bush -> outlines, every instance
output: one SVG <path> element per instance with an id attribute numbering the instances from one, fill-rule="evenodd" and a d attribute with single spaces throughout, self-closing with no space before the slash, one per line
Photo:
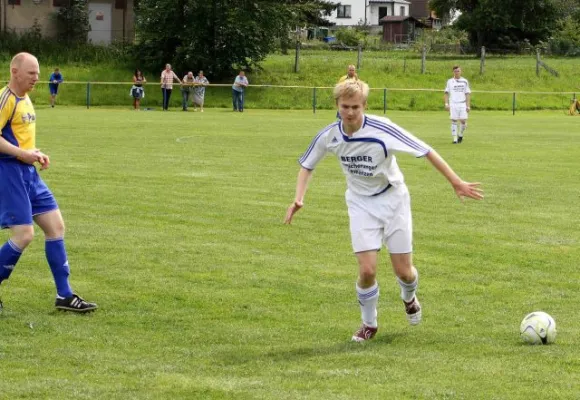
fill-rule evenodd
<path id="1" fill-rule="evenodd" d="M 341 28 L 337 30 L 334 34 L 338 41 L 342 42 L 344 45 L 351 46 L 358 46 L 360 42 L 364 44 L 366 36 L 367 36 L 366 32 L 359 30 L 355 29 L 348 27 L 350 28 Z"/>

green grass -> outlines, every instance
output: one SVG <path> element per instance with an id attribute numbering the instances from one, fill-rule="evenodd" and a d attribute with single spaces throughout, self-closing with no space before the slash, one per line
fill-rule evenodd
<path id="1" fill-rule="evenodd" d="M 378 109 L 383 109 L 383 89 L 387 87 L 387 107 L 392 110 L 404 110 L 421 111 L 442 109 L 444 84 L 452 75 L 451 67 L 456 64 L 462 65 L 465 77 L 469 79 L 474 92 L 472 105 L 474 110 L 511 110 L 513 92 L 517 92 L 516 107 L 520 110 L 537 110 L 541 109 L 564 110 L 568 108 L 572 97 L 579 94 L 577 59 L 569 58 L 544 58 L 547 64 L 559 71 L 560 77 L 554 77 L 542 70 L 540 76 L 536 76 L 536 60 L 533 56 L 487 57 L 484 75 L 479 75 L 480 60 L 472 56 L 445 56 L 428 54 L 426 73 L 422 75 L 420 55 L 416 53 L 391 51 L 368 51 L 363 54 L 359 74 L 374 90 L 370 99 L 371 107 Z M 266 109 L 310 109 L 313 103 L 313 87 L 333 87 L 340 76 L 344 74 L 348 64 L 357 64 L 357 52 L 336 52 L 304 49 L 301 53 L 299 73 L 294 73 L 294 55 L 271 54 L 261 65 L 261 69 L 249 73 L 250 83 L 256 85 L 297 85 L 305 88 L 250 87 L 246 94 L 248 107 Z M 60 89 L 59 103 L 69 105 L 85 105 L 87 97 L 87 81 L 92 82 L 90 90 L 90 104 L 96 106 L 131 105 L 129 91 L 133 70 L 120 68 L 112 64 L 70 64 L 60 66 L 66 81 L 80 83 L 63 85 Z M 209 87 L 206 97 L 207 106 L 217 108 L 231 108 L 231 84 L 234 78 L 220 82 L 209 76 L 211 84 L 226 84 L 226 87 Z M 159 107 L 163 98 L 158 85 L 160 71 L 145 76 L 149 81 L 143 103 L 146 107 Z M 331 109 L 335 108 L 331 89 L 318 89 L 316 102 L 318 108 Z M 35 96 L 36 104 L 48 104 L 48 89 L 46 84 L 39 84 Z M 47 79 L 55 65 L 45 65 L 41 59 L 42 79 Z M 0 66 L 0 80 L 8 80 L 8 65 L 4 61 Z M 177 85 L 171 100 L 176 107 L 182 103 Z M 437 91 L 405 91 L 400 89 L 428 89 Z M 553 92 L 566 94 L 536 94 L 523 92 Z M 114 85 L 109 82 L 128 82 L 123 85 Z M 489 91 L 504 91 L 508 93 L 496 94 Z M 178 71 L 181 77 L 186 71 Z"/>
<path id="2" fill-rule="evenodd" d="M 358 267 L 351 251 L 343 194 L 346 184 L 335 159 L 329 157 L 318 167 L 304 206 L 291 227 L 281 224 L 287 206 L 293 198 L 298 158 L 318 130 L 334 119 L 334 112 L 264 111 L 249 109 L 244 115 L 211 108 L 204 113 L 131 112 L 124 110 L 38 107 L 38 146 L 51 156 L 52 168 L 41 173 L 58 199 L 67 224 L 67 245 L 75 291 L 100 304 L 100 311 L 84 317 L 53 312 L 54 289 L 44 257 L 41 233 L 30 246 L 11 277 L 0 289 L 6 308 L 0 319 L 0 399 L 526 399 L 539 396 L 552 399 L 575 399 L 580 391 L 578 351 L 580 326 L 577 316 L 580 249 L 577 170 L 580 144 L 577 119 L 558 112 L 527 113 L 473 112 L 464 144 L 452 146 L 446 113 L 389 113 L 390 117 L 435 147 L 465 180 L 482 181 L 486 196 L 482 202 L 458 202 L 448 184 L 425 160 L 403 155 L 398 159 L 413 197 L 415 262 L 421 273 L 420 293 L 425 319 L 419 327 L 408 326 L 387 257 L 381 255 L 379 333 L 374 341 L 361 345 L 348 342 L 360 322 L 354 287 Z M 537 310 L 549 312 L 558 323 L 557 344 L 540 347 L 527 346 L 519 341 L 519 323 L 526 313 Z"/>

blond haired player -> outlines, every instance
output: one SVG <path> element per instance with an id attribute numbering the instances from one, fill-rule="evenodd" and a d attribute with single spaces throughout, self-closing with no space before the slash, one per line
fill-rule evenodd
<path id="1" fill-rule="evenodd" d="M 468 81 L 464 78 L 460 76 L 462 72 L 460 66 L 454 66 L 453 71 L 454 77 L 448 80 L 446 85 L 444 97 L 445 105 L 445 109 L 450 111 L 450 118 L 452 122 L 451 127 L 451 131 L 454 144 L 461 143 L 467 125 L 466 123 L 470 109 L 471 95 L 471 90 Z M 458 133 L 457 121 L 459 121 L 461 126 Z"/>
<path id="2" fill-rule="evenodd" d="M 356 291 L 361 310 L 362 326 L 352 336 L 353 341 L 361 342 L 373 338 L 377 331 L 377 304 L 379 296 L 379 287 L 376 280 L 378 253 L 384 243 L 388 249 L 409 323 L 414 326 L 421 321 L 422 311 L 417 295 L 418 273 L 412 262 L 412 225 L 409 193 L 394 154 L 401 152 L 428 159 L 433 165 L 450 182 L 460 200 L 466 197 L 476 199 L 484 198 L 478 183 L 469 183 L 462 180 L 432 148 L 387 118 L 364 114 L 370 87 L 362 81 L 349 80 L 337 85 L 334 90 L 334 95 L 342 120 L 329 125 L 319 132 L 299 161 L 301 166 L 297 180 L 295 199 L 286 211 L 285 223 L 290 224 L 296 212 L 302 208 L 309 181 L 317 164 L 329 153 L 336 155 L 347 180 L 346 200 L 350 222 L 352 246 L 358 262 L 359 270 Z"/>

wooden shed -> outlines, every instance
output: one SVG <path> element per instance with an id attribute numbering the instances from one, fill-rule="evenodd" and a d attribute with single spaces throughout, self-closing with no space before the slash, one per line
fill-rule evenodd
<path id="1" fill-rule="evenodd" d="M 386 16 L 379 20 L 379 22 L 383 27 L 383 40 L 387 42 L 396 43 L 404 43 L 412 41 L 415 39 L 417 28 L 424 28 L 427 26 L 415 18 L 410 16 Z"/>

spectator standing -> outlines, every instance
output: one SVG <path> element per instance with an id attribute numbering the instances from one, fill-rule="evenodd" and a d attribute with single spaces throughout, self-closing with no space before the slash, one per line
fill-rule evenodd
<path id="1" fill-rule="evenodd" d="M 59 69 L 60 68 L 55 68 L 53 73 L 50 75 L 49 80 L 50 102 L 52 108 L 54 108 L 55 104 L 55 100 L 58 93 L 58 89 L 59 85 L 63 82 L 63 77 Z"/>
<path id="2" fill-rule="evenodd" d="M 196 111 L 196 106 L 199 106 L 201 112 L 204 112 L 203 105 L 204 107 L 204 99 L 206 86 L 209 85 L 209 81 L 204 75 L 203 71 L 201 69 L 195 79 L 195 84 L 193 96 L 193 101 L 194 111 Z"/>
<path id="3" fill-rule="evenodd" d="M 181 89 L 182 95 L 182 110 L 187 112 L 188 103 L 193 92 L 193 86 L 195 82 L 195 78 L 192 71 L 189 71 L 182 81 Z"/>
<path id="4" fill-rule="evenodd" d="M 161 74 L 161 86 L 163 97 L 163 110 L 167 111 L 173 87 L 174 80 L 176 80 L 180 83 L 182 82 L 172 69 L 171 64 L 166 64 L 165 68 Z"/>
<path id="5" fill-rule="evenodd" d="M 235 79 L 234 83 L 232 87 L 233 107 L 233 111 L 243 112 L 244 106 L 244 92 L 249 83 L 244 71 L 240 71 L 238 75 Z"/>
<path id="6" fill-rule="evenodd" d="M 134 73 L 133 80 L 133 85 L 131 89 L 131 95 L 133 99 L 134 110 L 140 110 L 140 101 L 145 95 L 143 84 L 147 82 L 143 75 L 141 70 L 136 69 Z"/>

